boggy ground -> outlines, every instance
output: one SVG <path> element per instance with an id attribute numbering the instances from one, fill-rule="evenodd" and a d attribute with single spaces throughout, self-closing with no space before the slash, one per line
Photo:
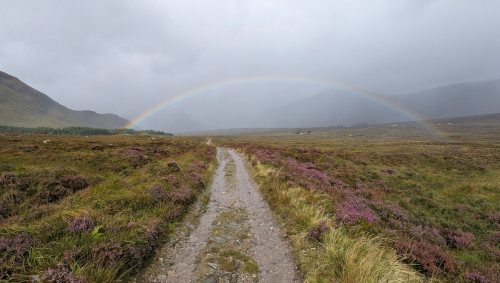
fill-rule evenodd
<path id="1" fill-rule="evenodd" d="M 142 282 L 299 282 L 290 249 L 282 239 L 281 229 L 276 223 L 267 204 L 262 198 L 256 186 L 247 171 L 243 160 L 235 151 L 230 149 L 218 148 L 217 155 L 219 166 L 212 184 L 209 189 L 210 200 L 205 208 L 203 204 L 196 206 L 186 222 L 186 229 L 175 238 L 159 252 L 157 259 L 153 262 L 145 273 L 138 277 L 137 281 Z M 197 224 L 196 215 L 199 215 L 200 208 L 202 213 Z"/>

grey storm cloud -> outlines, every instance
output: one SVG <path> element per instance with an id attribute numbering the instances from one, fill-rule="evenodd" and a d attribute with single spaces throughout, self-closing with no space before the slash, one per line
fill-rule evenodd
<path id="1" fill-rule="evenodd" d="M 113 112 L 130 119 L 177 92 L 215 81 L 221 81 L 236 77 L 272 74 L 293 75 L 336 80 L 383 93 L 397 93 L 426 88 L 447 83 L 497 78 L 500 74 L 500 1 L 494 0 L 354 0 L 318 1 L 277 0 L 93 1 L 29 1 L 3 1 L 0 13 L 0 70 L 13 74 L 72 109 L 90 109 L 100 112 Z M 257 109 L 265 97 L 271 104 L 278 104 L 288 97 L 304 97 L 309 88 L 298 89 L 294 86 L 270 86 L 268 93 L 259 86 L 246 85 L 225 90 L 233 95 L 264 97 L 260 100 L 250 100 L 247 105 Z M 201 106 L 192 106 L 191 110 L 201 111 Z"/>

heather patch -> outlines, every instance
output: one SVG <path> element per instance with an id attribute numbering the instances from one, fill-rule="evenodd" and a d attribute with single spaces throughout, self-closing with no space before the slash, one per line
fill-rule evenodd
<path id="1" fill-rule="evenodd" d="M 500 263 L 489 268 L 483 268 L 479 271 L 466 271 L 464 276 L 463 278 L 465 282 L 470 283 L 496 283 L 500 282 L 500 280 L 498 276 L 500 269 Z"/>
<path id="2" fill-rule="evenodd" d="M 230 145 L 240 149 L 250 156 L 251 163 L 257 168 L 273 166 L 267 171 L 275 187 L 278 181 L 287 187 L 300 187 L 310 190 L 323 192 L 331 196 L 332 223 L 343 226 L 354 235 L 365 235 L 387 237 L 387 247 L 398 252 L 400 258 L 428 276 L 440 278 L 459 278 L 467 269 L 470 273 L 483 267 L 490 268 L 499 259 L 498 241 L 488 239 L 498 231 L 500 222 L 498 203 L 499 168 L 496 162 L 500 156 L 491 152 L 487 146 L 478 145 L 475 152 L 466 147 L 433 144 L 363 145 L 360 149 L 346 145 L 333 144 L 332 148 L 339 146 L 337 150 L 323 150 L 311 149 L 312 146 L 329 147 L 322 144 L 301 144 L 302 148 L 281 145 L 284 141 L 276 141 L 280 146 L 244 143 Z M 488 272 L 500 276 L 496 271 Z M 375 149 L 366 151 L 363 147 Z M 400 147 L 405 149 L 396 151 Z"/>
<path id="3" fill-rule="evenodd" d="M 312 227 L 311 228 L 308 233 L 307 235 L 307 239 L 311 241 L 321 241 L 323 234 L 323 233 L 329 229 L 327 222 L 327 221 L 324 220 L 319 223 L 319 224 Z"/>
<path id="4" fill-rule="evenodd" d="M 176 185 L 178 184 L 178 180 L 176 176 L 173 174 L 168 174 L 165 178 L 166 181 L 171 185 Z"/>
<path id="5" fill-rule="evenodd" d="M 21 264 L 25 261 L 28 254 L 29 250 L 33 243 L 32 238 L 26 233 L 20 233 L 13 237 L 0 237 L 0 279 L 7 279 L 15 273 L 22 270 Z"/>
<path id="6" fill-rule="evenodd" d="M 363 220 L 369 223 L 376 223 L 380 220 L 377 214 L 368 206 L 367 202 L 364 198 L 358 197 L 352 197 L 347 200 L 339 204 L 336 209 L 337 211 L 336 217 L 336 221 L 351 225 L 355 224 Z"/>
<path id="7" fill-rule="evenodd" d="M 74 276 L 72 272 L 67 268 L 65 267 L 63 263 L 59 262 L 56 268 L 48 268 L 48 269 L 43 277 L 43 280 L 47 282 L 61 283 L 65 282 L 66 283 L 79 283 L 83 282 L 83 278 L 84 279 L 82 275 L 76 276 Z"/>
<path id="8" fill-rule="evenodd" d="M 203 176 L 193 168 L 188 168 L 188 170 L 186 178 L 188 183 L 197 188 L 204 188 L 205 185 L 203 181 Z"/>
<path id="9" fill-rule="evenodd" d="M 173 202 L 179 204 L 188 204 L 192 202 L 194 195 L 193 193 L 189 188 L 185 187 L 179 187 L 181 188 L 176 188 L 169 192 L 168 195 L 168 199 Z"/>
<path id="10" fill-rule="evenodd" d="M 208 168 L 205 162 L 201 160 L 195 160 L 192 164 L 193 166 L 197 168 L 206 169 Z"/>
<path id="11" fill-rule="evenodd" d="M 417 266 L 422 271 L 428 275 L 431 275 L 443 272 L 451 273 L 455 272 L 455 263 L 452 257 L 444 251 L 439 248 L 439 247 L 431 245 L 424 241 L 419 241 L 408 239 L 403 239 L 395 243 L 394 247 L 403 257 L 404 261 Z"/>
<path id="12" fill-rule="evenodd" d="M 150 194 L 152 198 L 156 200 L 163 201 L 167 199 L 167 191 L 162 187 L 158 185 L 153 185 L 150 189 Z"/>
<path id="13" fill-rule="evenodd" d="M 260 162 L 267 163 L 268 163 L 274 166 L 280 166 L 282 158 L 281 154 L 277 151 L 266 149 L 256 149 L 252 151 L 252 154 L 254 154 Z"/>
<path id="14" fill-rule="evenodd" d="M 473 234 L 468 232 L 465 232 L 448 228 L 442 229 L 442 233 L 448 245 L 452 248 L 460 248 L 465 247 L 471 244 L 472 240 L 475 238 Z"/>
<path id="15" fill-rule="evenodd" d="M 125 281 L 142 267 L 172 231 L 173 223 L 180 219 L 197 196 L 198 190 L 192 191 L 193 182 L 205 184 L 210 176 L 209 167 L 216 157 L 212 147 L 205 146 L 202 140 L 198 142 L 186 142 L 182 139 L 170 138 L 147 139 L 147 136 L 117 136 L 81 138 L 49 136 L 44 138 L 36 136 L 18 138 L 14 141 L 0 139 L 0 164 L 10 164 L 3 167 L 0 176 L 0 272 L 2 281 L 26 281 L 36 277 L 48 282 L 80 282 L 80 277 L 86 282 L 111 282 L 120 279 Z M 33 139 L 53 140 L 34 152 L 19 151 L 19 147 L 26 143 L 33 143 Z M 194 179 L 181 168 L 193 168 L 197 174 Z M 175 160 L 174 165 L 168 163 Z"/>
<path id="16" fill-rule="evenodd" d="M 68 231 L 75 234 L 81 232 L 91 232 L 96 226 L 93 221 L 92 219 L 87 216 L 86 216 L 82 218 L 75 218 L 67 229 L 67 231 Z"/>
<path id="17" fill-rule="evenodd" d="M 169 161 L 168 164 L 167 164 L 170 171 L 170 172 L 174 172 L 174 173 L 179 171 L 180 169 L 180 168 L 176 161 Z"/>
<path id="18" fill-rule="evenodd" d="M 2 172 L 2 174 L 0 176 L 0 186 L 2 187 L 6 187 L 15 183 L 15 174 L 11 172 Z"/>
<path id="19" fill-rule="evenodd" d="M 166 216 L 166 220 L 170 222 L 174 221 L 180 217 L 182 215 L 184 207 L 182 205 L 176 204 L 178 205 L 173 205 L 168 212 Z"/>
<path id="20" fill-rule="evenodd" d="M 39 203 L 42 204 L 47 204 L 56 202 L 71 194 L 72 192 L 71 190 L 60 185 L 56 185 L 54 186 L 48 186 L 43 188 L 39 193 L 37 197 Z"/>
<path id="21" fill-rule="evenodd" d="M 68 175 L 64 177 L 63 177 L 60 182 L 63 187 L 70 189 L 74 192 L 84 189 L 89 186 L 89 184 L 87 180 L 82 176 L 78 175 L 74 176 L 72 175 Z"/>
<path id="22" fill-rule="evenodd" d="M 144 165 L 148 163 L 149 159 L 144 155 L 143 150 L 142 148 L 120 148 L 115 150 L 116 152 L 121 154 L 128 161 L 133 168 L 136 168 Z"/>
<path id="23" fill-rule="evenodd" d="M 113 266 L 117 264 L 120 260 L 124 254 L 124 252 L 122 248 L 119 244 L 115 243 L 101 243 L 96 247 L 92 249 L 94 255 L 94 259 L 101 263 L 102 265 L 107 266 Z"/>

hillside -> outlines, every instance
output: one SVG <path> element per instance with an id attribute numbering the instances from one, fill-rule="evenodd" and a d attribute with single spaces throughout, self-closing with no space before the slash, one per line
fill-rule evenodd
<path id="1" fill-rule="evenodd" d="M 335 89 L 331 89 L 301 100 L 269 109 L 260 113 L 257 117 L 269 122 L 269 127 L 304 127 L 346 125 L 351 125 L 359 123 L 366 123 L 373 124 L 409 120 L 410 118 L 374 100 L 344 91 Z M 488 114 L 500 112 L 500 80 L 493 81 L 462 83 L 455 84 L 429 89 L 429 90 L 391 96 L 394 102 L 418 114 L 422 119 L 430 119 Z"/>
<path id="2" fill-rule="evenodd" d="M 460 83 L 438 87 L 423 91 L 394 96 L 395 101 L 428 119 L 433 118 L 440 118 L 466 116 L 495 113 L 500 112 L 500 79 L 491 81 Z"/>
<path id="3" fill-rule="evenodd" d="M 393 112 L 385 106 L 364 97 L 358 96 L 345 91 L 335 89 L 331 89 L 301 100 L 288 104 L 270 109 L 262 112 L 261 117 L 267 117 L 263 120 L 268 121 L 268 125 L 278 128 L 285 127 L 324 127 L 340 125 L 349 125 L 361 123 L 380 123 L 404 120 L 406 117 L 397 113 Z"/>
<path id="4" fill-rule="evenodd" d="M 121 128 L 129 121 L 114 114 L 101 114 L 91 111 L 78 111 L 72 110 L 58 103 L 45 94 L 27 85 L 15 77 L 0 71 L 0 124 L 3 125 L 27 127 L 37 127 L 41 126 L 58 128 L 63 127 L 77 126 L 99 128 Z"/>

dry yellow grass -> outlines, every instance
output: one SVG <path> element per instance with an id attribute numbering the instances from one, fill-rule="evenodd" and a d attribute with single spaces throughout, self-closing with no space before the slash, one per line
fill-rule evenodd
<path id="1" fill-rule="evenodd" d="M 297 187 L 288 187 L 273 177 L 277 174 L 275 169 L 257 162 L 253 171 L 256 177 L 276 212 L 281 215 L 290 237 L 296 258 L 303 274 L 305 282 L 424 282 L 425 278 L 409 266 L 400 262 L 394 251 L 382 246 L 383 239 L 364 236 L 354 237 L 341 227 L 332 225 L 324 235 L 321 243 L 313 243 L 306 238 L 310 228 L 324 220 L 331 219 L 332 213 L 329 209 L 330 196 L 319 191 L 312 191 Z"/>

